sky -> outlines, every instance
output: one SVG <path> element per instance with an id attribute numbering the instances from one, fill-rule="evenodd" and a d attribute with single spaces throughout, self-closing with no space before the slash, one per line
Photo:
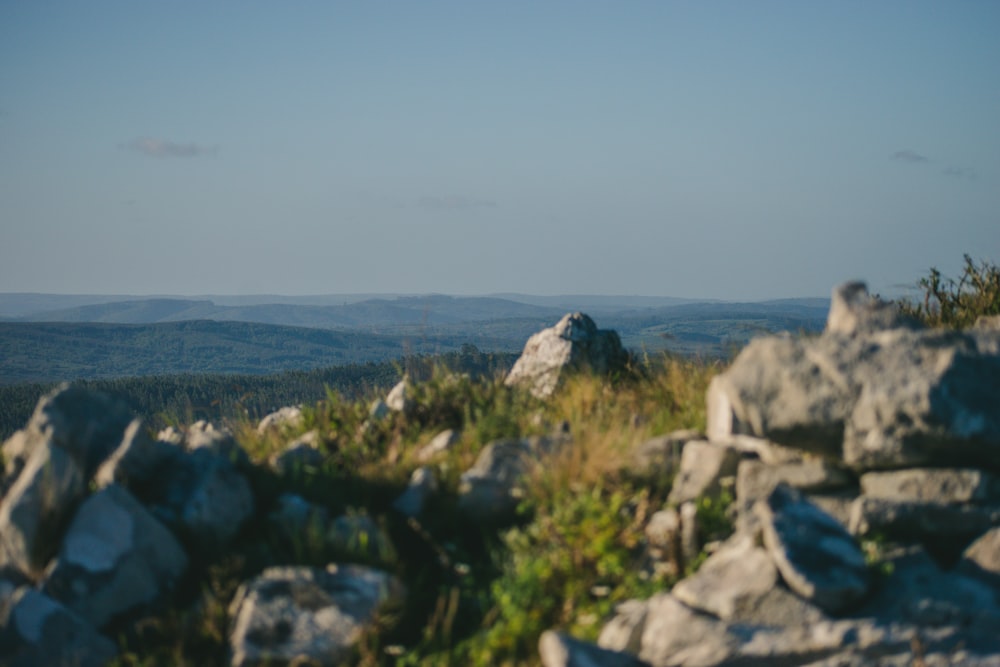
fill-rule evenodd
<path id="1" fill-rule="evenodd" d="M 622 2 L 592 1 L 112 2 L 0 2 L 0 292 L 163 294 L 493 293 L 658 295 L 744 300 L 827 295 L 835 284 L 860 278 L 882 294 L 913 284 L 933 266 L 955 276 L 966 253 L 982 261 L 1000 262 L 1000 2 L 963 0 Z"/>

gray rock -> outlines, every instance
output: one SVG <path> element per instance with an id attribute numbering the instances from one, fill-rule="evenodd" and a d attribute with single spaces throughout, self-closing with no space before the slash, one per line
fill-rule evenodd
<path id="1" fill-rule="evenodd" d="M 683 570 L 684 564 L 681 549 L 681 540 L 682 526 L 679 512 L 673 507 L 655 512 L 647 523 L 644 531 L 647 539 L 647 548 L 650 556 L 654 562 L 654 573 L 669 576 L 676 576 Z"/>
<path id="2" fill-rule="evenodd" d="M 680 469 L 675 479 L 668 498 L 669 503 L 677 505 L 705 496 L 716 497 L 723 491 L 720 483 L 723 478 L 735 478 L 741 455 L 739 451 L 729 447 L 706 441 L 692 441 L 685 444 L 681 457 Z"/>
<path id="3" fill-rule="evenodd" d="M 849 282 L 834 288 L 826 326 L 826 332 L 848 335 L 898 328 L 918 329 L 920 325 L 913 319 L 901 314 L 894 304 L 884 302 L 877 298 L 869 295 L 866 284 L 862 282 Z"/>
<path id="4" fill-rule="evenodd" d="M 927 502 L 952 504 L 969 503 L 1000 503 L 1000 478 L 976 469 L 935 468 L 931 469 L 913 469 L 883 472 L 869 472 L 860 477 L 861 490 L 866 497 L 902 501 Z"/>
<path id="5" fill-rule="evenodd" d="M 326 461 L 326 455 L 318 448 L 319 433 L 316 429 L 301 436 L 287 445 L 285 449 L 271 458 L 270 463 L 272 468 L 281 475 L 294 475 L 318 469 Z"/>
<path id="6" fill-rule="evenodd" d="M 385 402 L 386 406 L 392 411 L 407 414 L 411 412 L 415 406 L 413 402 L 408 395 L 409 391 L 408 380 L 404 378 L 392 388 L 386 397 Z"/>
<path id="7" fill-rule="evenodd" d="M 673 665 L 717 665 L 734 656 L 741 642 L 739 637 L 731 632 L 727 624 L 710 616 L 697 613 L 669 594 L 660 594 L 648 599 L 638 657 L 654 667 Z"/>
<path id="8" fill-rule="evenodd" d="M 286 406 L 270 413 L 261 419 L 257 427 L 257 432 L 262 435 L 270 431 L 282 428 L 294 428 L 299 426 L 302 422 L 304 418 L 301 407 L 297 406 Z"/>
<path id="9" fill-rule="evenodd" d="M 459 510 L 472 519 L 485 522 L 504 521 L 512 517 L 523 495 L 522 483 L 525 475 L 540 462 L 542 457 L 567 440 L 558 438 L 536 437 L 517 440 L 498 440 L 484 447 L 473 466 L 461 475 L 458 503 Z"/>
<path id="10" fill-rule="evenodd" d="M 0 663 L 8 667 L 102 667 L 118 656 L 115 643 L 97 633 L 91 625 L 79 616 L 38 590 L 21 586 L 0 607 Z"/>
<path id="11" fill-rule="evenodd" d="M 406 490 L 393 503 L 393 508 L 406 517 L 416 517 L 423 513 L 424 507 L 427 501 L 437 490 L 437 480 L 432 468 L 424 465 L 413 472 Z"/>
<path id="12" fill-rule="evenodd" d="M 579 640 L 562 633 L 547 630 L 540 636 L 538 649 L 542 664 L 547 667 L 649 667 L 647 664 L 630 654 L 608 650 L 591 643 Z"/>
<path id="13" fill-rule="evenodd" d="M 682 504 L 679 509 L 679 514 L 681 522 L 681 537 L 680 541 L 682 562 L 686 565 L 695 561 L 701 552 L 702 546 L 699 535 L 699 525 L 697 513 L 697 507 L 694 502 L 689 501 Z"/>
<path id="14" fill-rule="evenodd" d="M 254 512 L 254 499 L 246 478 L 238 472 L 230 460 L 209 451 L 202 450 L 193 452 L 186 467 L 192 474 L 194 483 L 188 487 L 190 491 L 179 506 L 169 507 L 167 513 L 176 517 L 177 525 L 201 547 L 210 550 L 222 548 L 232 540 Z"/>
<path id="15" fill-rule="evenodd" d="M 48 570 L 44 584 L 46 593 L 86 619 L 96 627 L 103 627 L 116 617 L 149 608 L 168 594 L 187 568 L 187 556 L 172 534 L 150 514 L 123 487 L 111 485 L 88 498 L 80 507 L 66 533 L 59 555 Z"/>
<path id="16" fill-rule="evenodd" d="M 1000 593 L 1000 527 L 996 527 L 983 534 L 966 549 L 959 564 L 959 570 L 967 575 L 978 578 L 990 584 Z"/>
<path id="17" fill-rule="evenodd" d="M 655 437 L 640 444 L 633 451 L 626 468 L 632 474 L 644 477 L 671 478 L 679 468 L 683 449 L 687 442 L 705 439 L 700 432 L 693 430 L 680 430 L 661 436 Z"/>
<path id="18" fill-rule="evenodd" d="M 767 551 L 755 545 L 753 538 L 746 534 L 737 534 L 706 560 L 695 574 L 678 582 L 671 591 L 673 596 L 693 609 L 707 613 L 726 621 L 766 626 L 787 626 L 817 623 L 825 619 L 825 615 L 818 609 L 800 599 L 780 585 L 777 569 Z"/>
<path id="19" fill-rule="evenodd" d="M 860 470 L 883 469 L 929 465 L 971 465 L 1000 470 L 1000 413 L 993 408 L 1000 400 L 1000 334 L 975 329 L 966 332 L 898 329 L 847 336 L 831 332 L 812 339 L 769 337 L 750 342 L 727 371 L 713 379 L 707 395 L 709 439 L 721 441 L 739 433 L 767 438 L 780 444 L 843 459 L 850 467 Z"/>
<path id="20" fill-rule="evenodd" d="M 598 639 L 598 645 L 607 649 L 637 655 L 641 649 L 642 636 L 644 631 L 648 608 L 646 601 L 634 600 L 629 600 L 616 605 L 615 614 L 603 627 Z"/>
<path id="21" fill-rule="evenodd" d="M 353 565 L 340 566 L 331 564 L 324 570 L 302 567 L 284 567 L 268 568 L 259 576 L 241 585 L 230 607 L 232 622 L 230 637 L 232 667 L 283 664 L 306 660 L 314 664 L 333 667 L 345 663 L 366 630 L 372 628 L 379 611 L 388 605 L 400 602 L 404 594 L 401 584 L 388 574 L 374 569 Z"/>
<path id="22" fill-rule="evenodd" d="M 915 546 L 890 552 L 882 561 L 888 564 L 890 573 L 872 597 L 856 612 L 857 616 L 874 618 L 883 625 L 897 623 L 921 628 L 934 627 L 960 628 L 968 646 L 983 646 L 991 638 L 996 638 L 996 628 L 1000 626 L 1000 609 L 995 591 L 983 586 L 981 582 L 955 571 L 947 572 L 940 569 L 921 547 Z M 996 644 L 996 650 L 1000 650 L 1000 644 Z"/>
<path id="23" fill-rule="evenodd" d="M 853 534 L 861 536 L 877 533 L 887 538 L 902 541 L 919 541 L 930 542 L 943 539 L 968 539 L 983 533 L 995 525 L 1000 525 L 1000 506 L 953 505 L 931 502 L 910 502 L 862 496 L 854 501 L 848 530 Z"/>
<path id="24" fill-rule="evenodd" d="M 524 387 L 537 397 L 544 398 L 554 393 L 562 380 L 572 373 L 583 371 L 604 375 L 624 369 L 628 361 L 628 355 L 622 347 L 617 333 L 609 330 L 599 330 L 591 318 L 583 313 L 566 314 L 554 327 L 540 331 L 529 338 L 521 355 L 505 380 L 507 385 Z"/>
<path id="25" fill-rule="evenodd" d="M 744 460 L 739 463 L 736 482 L 736 495 L 739 511 L 739 525 L 749 529 L 753 523 L 752 508 L 757 501 L 768 496 L 779 484 L 785 484 L 806 493 L 815 492 L 825 492 L 853 486 L 853 478 L 841 468 L 824 459 L 812 458 L 794 462 L 768 465 L 756 460 Z"/>
<path id="26" fill-rule="evenodd" d="M 439 433 L 426 445 L 419 450 L 416 455 L 417 460 L 421 462 L 427 462 L 435 457 L 448 451 L 454 447 L 460 440 L 461 435 L 459 431 L 452 429 L 448 429 Z"/>
<path id="27" fill-rule="evenodd" d="M 246 452 L 228 429 L 216 427 L 210 423 L 203 420 L 196 422 L 188 427 L 185 436 L 185 447 L 191 452 L 207 451 L 217 456 L 225 459 L 240 469 L 247 469 L 250 465 L 250 459 Z"/>
<path id="28" fill-rule="evenodd" d="M 382 400 L 378 399 L 371 404 L 369 411 L 369 415 L 371 419 L 377 422 L 386 419 L 391 413 L 391 411 L 387 404 Z"/>
<path id="29" fill-rule="evenodd" d="M 33 579 L 39 578 L 48 561 L 57 551 L 62 533 L 69 519 L 87 493 L 85 472 L 77 459 L 61 447 L 48 441 L 33 448 L 31 455 L 0 505 L 0 568 L 11 568 Z"/>
<path id="30" fill-rule="evenodd" d="M 125 431 L 134 416 L 126 403 L 103 393 L 72 385 L 64 384 L 41 398 L 26 428 L 30 442 L 21 454 L 27 459 L 34 447 L 47 443 L 61 448 L 75 458 L 82 469 L 86 479 L 90 478 L 100 464 L 121 442 Z"/>
<path id="31" fill-rule="evenodd" d="M 785 485 L 779 485 L 767 498 L 758 502 L 754 509 L 761 521 L 764 543 L 784 581 L 794 592 L 825 611 L 836 613 L 857 602 L 869 591 L 870 579 L 864 556 L 857 544 L 838 522 L 804 498 L 801 493 Z"/>

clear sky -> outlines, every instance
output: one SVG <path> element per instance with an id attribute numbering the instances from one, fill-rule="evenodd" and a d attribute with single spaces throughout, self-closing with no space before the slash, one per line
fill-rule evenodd
<path id="1" fill-rule="evenodd" d="M 0 2 L 0 291 L 138 294 L 424 292 L 484 294 L 493 292 L 635 294 L 744 299 L 824 295 L 845 279 L 866 279 L 876 291 L 914 282 L 932 266 L 957 272 L 964 254 L 1000 262 L 1000 3 L 995 0 L 644 2 L 533 1 L 89 2 Z"/>

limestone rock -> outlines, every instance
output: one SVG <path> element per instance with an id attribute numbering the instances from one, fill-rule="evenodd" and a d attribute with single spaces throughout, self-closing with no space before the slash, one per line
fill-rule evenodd
<path id="1" fill-rule="evenodd" d="M 51 557 L 56 553 L 62 533 L 68 520 L 87 492 L 85 472 L 76 459 L 64 449 L 49 442 L 45 442 L 33 448 L 31 455 L 0 505 L 0 568 L 12 568 L 33 579 L 37 579 Z"/>
<path id="2" fill-rule="evenodd" d="M 458 508 L 471 519 L 486 522 L 504 521 L 511 518 L 522 496 L 521 481 L 534 465 L 538 465 L 542 457 L 567 440 L 563 438 L 532 437 L 518 440 L 501 440 L 490 443 L 481 452 L 473 466 L 460 477 Z"/>
<path id="3" fill-rule="evenodd" d="M 707 397 L 709 439 L 723 441 L 733 435 L 747 434 L 843 460 L 852 468 L 864 470 L 934 465 L 974 465 L 1000 470 L 1000 413 L 992 407 L 1000 402 L 1000 334 L 976 329 L 964 332 L 898 329 L 847 336 L 828 333 L 812 340 L 774 337 L 753 340 L 740 354 L 729 369 L 712 380 Z"/>
<path id="4" fill-rule="evenodd" d="M 6 604 L 0 604 L 0 663 L 8 667 L 37 667 L 43 665 L 57 667 L 103 667 L 118 655 L 114 642 L 97 633 L 87 621 L 41 592 L 30 587 L 21 587 L 12 593 Z"/>
<path id="5" fill-rule="evenodd" d="M 992 585 L 1000 595 L 1000 527 L 989 530 L 982 535 L 965 550 L 959 565 L 959 570 L 970 576 L 978 578 Z"/>
<path id="6" fill-rule="evenodd" d="M 409 382 L 404 378 L 392 388 L 386 397 L 385 404 L 392 411 L 406 414 L 410 413 L 415 406 L 413 402 L 408 395 L 409 391 Z"/>
<path id="7" fill-rule="evenodd" d="M 739 637 L 731 632 L 727 624 L 710 616 L 697 613 L 669 594 L 659 594 L 649 599 L 646 604 L 646 613 L 640 643 L 639 658 L 656 667 L 671 665 L 713 665 L 721 663 L 735 654 L 740 643 Z"/>
<path id="8" fill-rule="evenodd" d="M 599 330 L 591 318 L 583 313 L 572 313 L 564 316 L 554 327 L 540 331 L 529 338 L 520 357 L 506 378 L 506 385 L 526 387 L 535 397 L 544 398 L 550 396 L 566 376 L 574 372 L 588 371 L 602 376 L 625 368 L 629 357 L 622 347 L 617 333 L 609 330 Z"/>
<path id="9" fill-rule="evenodd" d="M 869 295 L 866 284 L 862 282 L 849 282 L 834 288 L 825 332 L 847 335 L 905 327 L 915 329 L 920 325 L 914 320 L 901 314 L 893 304 L 884 302 Z"/>
<path id="10" fill-rule="evenodd" d="M 232 667 L 248 667 L 254 665 L 288 664 L 294 661 L 308 661 L 312 664 L 334 667 L 343 664 L 350 656 L 354 646 L 375 621 L 377 613 L 388 604 L 399 602 L 403 595 L 402 586 L 393 577 L 379 570 L 355 565 L 340 566 L 332 564 L 324 570 L 304 567 L 272 567 L 240 587 L 230 607 L 231 626 L 230 639 Z"/>
<path id="11" fill-rule="evenodd" d="M 759 500 L 766 497 L 781 483 L 806 493 L 817 492 L 826 492 L 854 486 L 853 479 L 846 471 L 824 459 L 813 458 L 796 462 L 768 465 L 756 460 L 744 460 L 739 463 L 736 481 L 736 495 L 739 511 L 739 525 L 749 529 L 754 523 L 753 506 Z"/>
<path id="12" fill-rule="evenodd" d="M 302 409 L 298 406 L 285 406 L 263 417 L 258 424 L 257 429 L 258 434 L 264 434 L 269 431 L 287 427 L 293 428 L 299 426 L 303 420 L 303 416 Z"/>
<path id="13" fill-rule="evenodd" d="M 185 435 L 185 446 L 188 451 L 195 453 L 201 450 L 209 452 L 228 461 L 239 469 L 245 469 L 250 466 L 249 457 L 244 449 L 240 446 L 231 432 L 225 428 L 218 428 L 208 421 L 200 420 L 189 426 Z"/>
<path id="14" fill-rule="evenodd" d="M 605 649 L 593 644 L 579 640 L 562 633 L 547 630 L 539 638 L 539 654 L 544 667 L 649 667 L 648 664 L 629 654 Z"/>
<path id="15" fill-rule="evenodd" d="M 95 475 L 94 480 L 99 489 L 115 483 L 140 493 L 134 494 L 141 500 L 145 500 L 143 492 L 156 477 L 175 460 L 182 455 L 181 449 L 170 442 L 148 438 L 140 420 L 135 420 L 127 427 L 121 444 L 102 464 Z"/>
<path id="16" fill-rule="evenodd" d="M 717 497 L 722 489 L 720 483 L 723 478 L 735 478 L 740 458 L 740 452 L 732 448 L 705 441 L 692 441 L 685 444 L 681 458 L 680 468 L 667 501 L 676 505 L 705 496 Z"/>
<path id="17" fill-rule="evenodd" d="M 628 600 L 617 605 L 615 609 L 615 615 L 604 625 L 598 639 L 598 645 L 604 648 L 636 655 L 640 652 L 642 639 L 648 608 L 648 601 Z"/>
<path id="18" fill-rule="evenodd" d="M 816 623 L 826 619 L 822 612 L 800 599 L 780 585 L 777 569 L 767 551 L 755 545 L 751 535 L 737 534 L 706 560 L 695 574 L 678 582 L 671 592 L 673 596 L 693 609 L 703 611 L 723 620 L 765 626 L 788 626 Z"/>
<path id="19" fill-rule="evenodd" d="M 88 498 L 80 507 L 66 533 L 59 555 L 48 571 L 44 584 L 46 592 L 97 627 L 102 627 L 119 615 L 149 607 L 168 593 L 187 568 L 187 557 L 173 535 L 153 517 L 123 487 L 111 485 Z"/>
<path id="20" fill-rule="evenodd" d="M 1000 506 L 957 505 L 932 502 L 912 502 L 862 496 L 854 500 L 849 526 L 851 534 L 862 536 L 877 533 L 894 540 L 930 542 L 948 540 L 960 549 L 964 543 L 1000 523 Z"/>
<path id="21" fill-rule="evenodd" d="M 287 476 L 294 475 L 317 469 L 325 462 L 326 456 L 319 448 L 319 434 L 318 430 L 313 430 L 292 441 L 284 450 L 274 455 L 270 461 L 271 467 L 280 474 Z"/>
<path id="22" fill-rule="evenodd" d="M 807 500 L 798 492 L 785 485 L 779 485 L 766 499 L 759 501 L 755 508 L 762 525 L 764 543 L 785 583 L 800 596 L 826 611 L 836 613 L 859 601 L 869 591 L 870 579 L 864 557 L 855 541 L 839 523 Z"/>
<path id="23" fill-rule="evenodd" d="M 914 469 L 883 472 L 870 472 L 861 476 L 860 481 L 862 491 L 866 497 L 892 500 L 951 504 L 972 503 L 1000 503 L 1000 480 L 994 475 L 975 469 L 952 469 L 948 468 Z"/>
<path id="24" fill-rule="evenodd" d="M 453 446 L 459 442 L 461 436 L 460 432 L 454 429 L 447 429 L 437 434 L 427 445 L 418 450 L 416 457 L 419 462 L 428 462 L 438 455 L 449 451 Z"/>

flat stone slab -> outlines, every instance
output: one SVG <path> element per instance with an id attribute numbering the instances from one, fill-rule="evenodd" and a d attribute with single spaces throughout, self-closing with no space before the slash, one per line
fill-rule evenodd
<path id="1" fill-rule="evenodd" d="M 851 511 L 849 529 L 852 534 L 861 536 L 878 533 L 888 538 L 903 541 L 931 541 L 943 539 L 970 539 L 985 532 L 995 525 L 1000 525 L 1000 506 L 955 505 L 932 502 L 912 502 L 862 496 L 854 501 Z"/>
<path id="2" fill-rule="evenodd" d="M 861 490 L 866 497 L 900 501 L 929 502 L 950 504 L 969 503 L 1000 503 L 1000 478 L 987 472 L 970 468 L 914 468 L 904 470 L 864 473 L 860 479 Z"/>
<path id="3" fill-rule="evenodd" d="M 764 543 L 785 583 L 796 593 L 825 611 L 836 613 L 857 602 L 869 591 L 870 577 L 864 556 L 854 539 L 841 524 L 810 502 L 799 492 L 785 485 L 779 485 L 769 496 L 756 504 L 754 510 L 760 520 Z"/>

